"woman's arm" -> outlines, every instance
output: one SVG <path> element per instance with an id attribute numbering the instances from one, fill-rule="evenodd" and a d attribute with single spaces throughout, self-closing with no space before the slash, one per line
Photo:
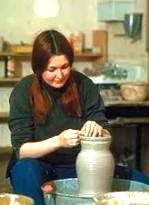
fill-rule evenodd
<path id="1" fill-rule="evenodd" d="M 83 132 L 78 130 L 67 129 L 69 130 L 65 130 L 58 135 L 48 139 L 38 142 L 28 142 L 23 144 L 20 149 L 19 154 L 19 158 L 33 157 L 37 158 L 53 152 L 60 148 L 65 147 L 72 147 L 78 145 L 80 142 L 80 138 L 83 134 Z"/>

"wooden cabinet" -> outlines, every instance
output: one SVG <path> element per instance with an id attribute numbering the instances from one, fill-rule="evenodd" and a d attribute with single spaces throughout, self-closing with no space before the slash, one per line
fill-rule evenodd
<path id="1" fill-rule="evenodd" d="M 109 1 L 101 0 L 97 0 L 97 15 L 98 21 L 115 22 L 122 22 L 124 17 L 124 14 L 132 12 L 132 11 L 135 6 L 135 1 L 133 0 L 107 0 Z"/>
<path id="2" fill-rule="evenodd" d="M 0 123 L 4 123 L 7 122 L 8 118 L 8 113 L 4 112 L 0 112 Z"/>
<path id="3" fill-rule="evenodd" d="M 14 78 L 0 78 L 0 87 L 13 87 L 20 79 L 21 78 L 16 78 L 18 77 Z"/>

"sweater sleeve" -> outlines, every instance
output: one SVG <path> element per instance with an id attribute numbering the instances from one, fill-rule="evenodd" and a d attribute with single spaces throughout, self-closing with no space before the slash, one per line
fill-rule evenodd
<path id="1" fill-rule="evenodd" d="M 105 110 L 104 103 L 97 88 L 97 86 L 89 79 L 87 78 L 84 80 L 82 92 L 83 98 L 84 110 L 85 120 L 90 120 L 95 121 L 102 126 L 107 129 L 109 129 L 108 121 L 105 114 Z"/>
<path id="2" fill-rule="evenodd" d="M 13 151 L 16 155 L 18 158 L 19 150 L 22 144 L 26 142 L 33 141 L 34 135 L 34 125 L 32 116 L 32 112 L 31 107 L 29 101 L 28 89 L 26 85 L 22 82 L 20 82 L 14 89 L 11 94 L 9 101 L 10 105 L 9 119 L 9 123 L 8 123 L 11 134 L 11 140 Z"/>

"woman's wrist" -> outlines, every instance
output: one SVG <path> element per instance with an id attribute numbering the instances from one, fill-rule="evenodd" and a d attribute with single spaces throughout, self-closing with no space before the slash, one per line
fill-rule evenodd
<path id="1" fill-rule="evenodd" d="M 53 137 L 54 143 L 55 148 L 62 148 L 63 146 L 62 140 L 61 140 L 59 135 L 55 135 L 57 136 Z"/>

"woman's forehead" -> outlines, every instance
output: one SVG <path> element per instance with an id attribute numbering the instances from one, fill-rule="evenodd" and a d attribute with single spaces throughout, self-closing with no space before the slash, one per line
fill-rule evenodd
<path id="1" fill-rule="evenodd" d="M 61 64 L 69 63 L 69 62 L 66 56 L 64 55 L 56 55 L 52 56 L 49 60 L 49 64 L 52 65 L 60 65 L 58 64 L 62 65 Z"/>

